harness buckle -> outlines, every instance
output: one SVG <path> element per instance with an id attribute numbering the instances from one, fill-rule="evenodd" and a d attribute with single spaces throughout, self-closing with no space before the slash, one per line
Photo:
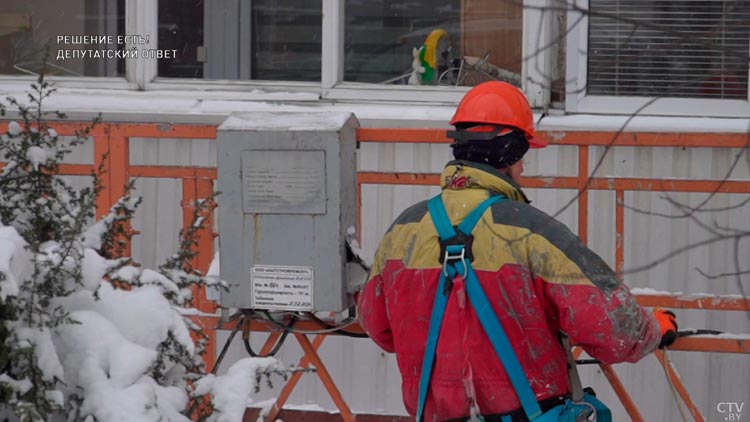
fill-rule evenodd
<path id="1" fill-rule="evenodd" d="M 447 265 L 452 261 L 460 261 L 463 265 L 463 272 L 462 277 L 466 278 L 468 271 L 468 267 L 466 261 L 472 262 L 473 258 L 472 247 L 474 238 L 472 234 L 466 234 L 454 227 L 456 234 L 451 238 L 444 240 L 440 240 L 440 261 L 443 265 L 443 272 L 447 279 L 451 278 L 447 270 Z"/>
<path id="2" fill-rule="evenodd" d="M 465 245 L 446 245 L 445 252 L 443 256 L 443 272 L 446 278 L 450 278 L 447 269 L 447 265 L 449 265 L 451 261 L 456 260 L 460 261 L 463 265 L 463 272 L 462 277 L 466 278 L 468 272 L 468 268 L 466 262 L 467 257 Z M 456 250 L 456 246 L 460 246 L 460 254 L 451 254 L 454 253 L 451 249 Z"/>

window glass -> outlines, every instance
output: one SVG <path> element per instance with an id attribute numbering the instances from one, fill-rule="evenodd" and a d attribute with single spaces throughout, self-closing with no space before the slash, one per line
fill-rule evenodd
<path id="1" fill-rule="evenodd" d="M 189 2 L 174 0 L 159 0 L 159 49 L 177 50 L 175 57 L 159 60 L 158 73 L 159 77 L 243 80 L 248 79 L 290 81 L 321 81 L 322 0 L 213 0 L 209 1 L 195 0 Z"/>
<path id="2" fill-rule="evenodd" d="M 748 54 L 750 50 L 750 2 L 743 1 L 590 0 L 587 93 L 595 95 L 650 96 L 748 99 Z"/>
<path id="3" fill-rule="evenodd" d="M 124 0 L 57 0 L 53 2 L 40 0 L 1 0 L 0 5 L 0 74 L 35 74 L 40 71 L 45 50 L 49 46 L 48 74 L 62 76 L 124 76 L 124 55 L 126 47 L 124 36 Z"/>
<path id="4" fill-rule="evenodd" d="M 158 45 L 160 49 L 176 51 L 173 58 L 158 60 L 158 75 L 163 76 L 187 78 L 203 78 L 203 60 L 198 60 L 199 49 L 203 49 L 203 40 L 204 8 L 203 1 L 198 0 L 191 4 L 180 1 L 158 1 Z"/>
<path id="5" fill-rule="evenodd" d="M 345 0 L 345 81 L 388 84 L 437 85 L 473 85 L 489 79 L 503 80 L 520 86 L 522 57 L 522 1 L 479 0 L 470 2 L 458 0 L 413 0 L 384 2 L 376 0 Z"/>

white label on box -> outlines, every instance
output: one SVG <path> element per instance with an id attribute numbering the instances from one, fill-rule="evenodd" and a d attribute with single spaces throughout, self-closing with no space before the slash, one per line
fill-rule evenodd
<path id="1" fill-rule="evenodd" d="M 313 267 L 290 266 L 252 265 L 251 270 L 252 300 L 252 308 L 256 309 L 309 311 L 313 309 Z"/>

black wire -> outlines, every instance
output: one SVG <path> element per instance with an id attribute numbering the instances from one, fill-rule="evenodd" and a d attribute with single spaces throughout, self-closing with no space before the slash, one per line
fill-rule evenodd
<path id="1" fill-rule="evenodd" d="M 283 333 L 272 350 L 266 355 L 261 355 L 255 352 L 252 348 L 249 342 L 250 330 L 244 331 L 243 334 L 243 342 L 246 350 L 251 357 L 269 357 L 274 356 L 279 351 L 291 329 L 297 320 L 297 316 L 292 316 L 291 320 L 287 326 L 279 323 L 284 329 Z M 245 319 L 249 319 L 250 315 L 249 314 L 242 318 Z"/>
<path id="2" fill-rule="evenodd" d="M 262 313 L 267 319 L 271 323 L 283 330 L 283 333 L 272 350 L 267 355 L 261 355 L 253 350 L 250 344 L 250 331 L 243 331 L 243 343 L 246 350 L 251 357 L 269 357 L 277 354 L 289 333 L 294 331 L 292 329 L 298 319 L 296 315 L 293 315 L 289 323 L 286 325 L 274 319 L 267 310 L 263 310 Z M 255 311 L 241 311 L 230 317 L 228 320 L 230 322 L 235 319 L 239 318 L 239 320 L 232 330 L 213 366 L 211 373 L 216 374 L 224 358 L 233 339 L 243 324 L 248 323 Z M 370 337 L 366 334 L 362 333 L 356 333 L 339 328 L 331 332 L 349 337 L 358 338 L 365 338 Z M 329 324 L 319 318 L 312 313 L 307 313 L 311 318 L 328 329 L 333 329 L 338 327 Z"/>
<path id="3" fill-rule="evenodd" d="M 365 338 L 370 337 L 365 334 L 361 333 L 356 333 L 344 330 L 335 326 L 330 325 L 319 319 L 313 316 L 317 321 L 323 325 L 328 329 L 336 329 L 330 332 L 332 333 L 336 333 L 344 336 L 356 338 Z M 285 331 L 291 331 L 290 328 L 292 327 L 288 327 L 273 318 L 268 311 L 262 311 L 262 312 L 270 322 Z M 295 332 L 301 333 L 301 331 L 297 331 Z"/>
<path id="4" fill-rule="evenodd" d="M 691 336 L 696 335 L 717 335 L 724 334 L 724 332 L 716 330 L 706 329 L 690 329 L 688 330 L 677 331 L 677 336 L 678 338 Z"/>
<path id="5" fill-rule="evenodd" d="M 224 345 L 219 355 L 216 360 L 213 368 L 211 372 L 212 374 L 216 374 L 220 365 L 223 360 L 231 342 L 237 333 L 239 329 L 239 322 L 233 329 L 230 335 Z"/>
<path id="6" fill-rule="evenodd" d="M 717 335 L 724 334 L 724 332 L 716 330 L 706 329 L 691 329 L 687 330 L 677 331 L 677 338 L 686 337 L 696 335 Z M 593 364 L 597 364 L 602 363 L 596 359 L 579 359 L 575 361 L 579 365 Z"/>
<path id="7" fill-rule="evenodd" d="M 240 318 L 240 322 L 237 323 L 230 334 L 214 364 L 211 373 L 215 375 L 217 372 L 220 365 L 223 360 L 234 337 L 237 333 L 239 329 L 242 322 L 242 313 L 236 313 L 229 318 L 227 322 L 230 322 L 235 319 Z"/>
<path id="8" fill-rule="evenodd" d="M 356 338 L 368 338 L 369 336 L 363 333 L 357 333 L 345 330 L 343 328 L 339 328 L 333 332 L 346 336 Z M 335 325 L 331 325 L 311 313 L 308 313 L 311 318 L 320 324 L 330 329 L 337 328 Z"/>
<path id="9" fill-rule="evenodd" d="M 335 331 L 333 331 L 334 333 L 341 334 L 342 336 L 358 338 L 366 338 L 371 337 L 364 333 L 356 333 L 352 331 L 348 331 L 343 329 L 344 328 L 340 328 Z M 335 325 L 331 325 L 327 323 L 322 320 L 319 319 L 317 320 L 327 328 L 336 328 L 336 326 Z"/>
<path id="10" fill-rule="evenodd" d="M 596 359 L 578 359 L 577 361 L 576 359 L 576 364 L 580 365 L 593 364 L 597 364 L 602 363 L 598 360 Z"/>

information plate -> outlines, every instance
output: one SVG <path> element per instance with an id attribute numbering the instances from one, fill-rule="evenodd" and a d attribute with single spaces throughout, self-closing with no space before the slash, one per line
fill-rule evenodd
<path id="1" fill-rule="evenodd" d="M 260 214 L 326 214 L 325 153 L 320 150 L 251 150 L 242 152 L 241 160 L 242 164 L 243 209 L 245 213 Z"/>
<path id="2" fill-rule="evenodd" d="M 252 301 L 252 308 L 257 309 L 309 311 L 313 309 L 313 267 L 255 265 L 251 267 Z"/>

